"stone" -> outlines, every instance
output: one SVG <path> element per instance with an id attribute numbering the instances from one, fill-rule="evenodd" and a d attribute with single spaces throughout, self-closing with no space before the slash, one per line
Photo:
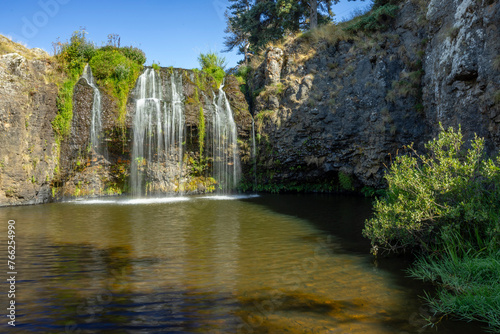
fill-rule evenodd
<path id="1" fill-rule="evenodd" d="M 266 85 L 276 84 L 280 82 L 281 74 L 282 67 L 284 59 L 284 53 L 282 49 L 275 47 L 271 47 L 267 49 L 266 58 L 266 73 L 265 71 L 266 79 Z"/>

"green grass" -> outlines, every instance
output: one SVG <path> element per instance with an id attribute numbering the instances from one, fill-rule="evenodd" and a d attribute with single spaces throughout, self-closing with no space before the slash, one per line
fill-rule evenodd
<path id="1" fill-rule="evenodd" d="M 420 257 L 408 272 L 411 277 L 439 284 L 438 292 L 434 297 L 426 293 L 425 298 L 436 314 L 445 315 L 451 314 L 460 319 L 468 321 L 480 321 L 488 324 L 487 330 L 494 332 L 500 332 L 500 250 L 493 251 L 477 250 L 458 234 L 447 242 L 448 247 L 444 253 L 439 256 L 427 257 Z"/>

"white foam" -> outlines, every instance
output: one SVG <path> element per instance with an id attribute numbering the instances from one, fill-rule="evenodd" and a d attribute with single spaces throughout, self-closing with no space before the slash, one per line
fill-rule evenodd
<path id="1" fill-rule="evenodd" d="M 196 197 L 202 199 L 221 200 L 235 200 L 246 199 L 250 198 L 261 197 L 257 194 L 253 194 L 251 195 L 213 195 L 198 197 Z"/>
<path id="2" fill-rule="evenodd" d="M 106 204 L 125 205 L 129 205 L 152 204 L 160 204 L 180 202 L 191 200 L 187 197 L 165 197 L 163 198 L 146 198 L 126 199 L 122 199 L 108 200 L 104 199 L 88 200 L 82 200 L 70 201 L 69 203 L 90 205 L 99 204 Z"/>
<path id="3" fill-rule="evenodd" d="M 164 198 L 140 198 L 127 200 L 118 202 L 118 204 L 133 204 L 131 205 L 140 204 L 154 204 L 173 203 L 178 202 L 189 201 L 189 197 L 166 197 Z"/>

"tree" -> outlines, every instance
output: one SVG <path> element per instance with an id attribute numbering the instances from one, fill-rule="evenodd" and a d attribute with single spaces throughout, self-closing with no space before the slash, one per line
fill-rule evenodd
<path id="1" fill-rule="evenodd" d="M 325 23 L 331 22 L 333 17 L 332 6 L 340 1 L 338 0 L 229 0 L 231 4 L 226 12 L 227 23 L 225 43 L 226 48 L 224 52 L 230 51 L 237 47 L 241 53 L 245 55 L 245 62 L 247 62 L 247 55 L 249 51 L 254 52 L 266 46 L 269 42 L 278 41 L 288 34 L 292 34 L 312 28 Z"/>
<path id="2" fill-rule="evenodd" d="M 224 32 L 229 35 L 225 37 L 224 44 L 226 48 L 223 52 L 229 52 L 238 46 L 239 53 L 244 55 L 245 59 L 245 65 L 248 65 L 248 50 L 250 45 L 249 42 L 249 35 L 241 26 L 238 19 L 239 17 L 250 10 L 251 4 L 249 0 L 237 1 L 239 0 L 228 0 L 233 3 L 226 11 L 225 14 L 227 26 Z"/>
<path id="3" fill-rule="evenodd" d="M 317 27 L 318 23 L 318 6 L 317 8 L 318 3 L 317 0 L 310 0 L 310 29 L 313 29 Z"/>

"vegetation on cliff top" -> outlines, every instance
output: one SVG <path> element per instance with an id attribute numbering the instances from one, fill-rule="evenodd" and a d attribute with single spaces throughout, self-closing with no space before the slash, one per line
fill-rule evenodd
<path id="1" fill-rule="evenodd" d="M 82 30 L 74 32 L 69 41 L 53 43 L 56 60 L 60 62 L 62 71 L 66 73 L 67 79 L 59 85 L 58 114 L 53 122 L 53 127 L 59 139 L 69 134 L 72 117 L 72 107 L 73 88 L 81 75 L 86 64 L 88 63 L 99 86 L 116 99 L 119 111 L 118 124 L 124 125 L 126 109 L 126 103 L 129 92 L 134 86 L 145 62 L 146 58 L 142 50 L 134 47 L 120 47 L 119 37 L 113 34 L 109 35 L 107 45 L 99 48 L 86 38 L 86 32 Z"/>
<path id="2" fill-rule="evenodd" d="M 198 58 L 199 63 L 201 67 L 201 70 L 214 79 L 218 86 L 217 89 L 221 85 L 226 74 L 225 72 L 225 68 L 227 64 L 225 57 L 220 57 L 217 53 L 213 52 L 209 52 L 205 54 L 201 53 Z"/>
<path id="3" fill-rule="evenodd" d="M 414 250 L 421 256 L 410 272 L 412 276 L 437 283 L 440 287 L 437 298 L 426 297 L 436 312 L 453 313 L 464 319 L 485 321 L 495 330 L 500 330 L 500 280 L 500 156 L 493 160 L 485 157 L 483 139 L 475 137 L 467 151 L 463 150 L 463 141 L 460 129 L 457 133 L 451 128 L 445 131 L 441 126 L 440 136 L 426 144 L 427 154 L 421 156 L 409 145 L 409 154 L 396 157 L 386 177 L 388 185 L 386 196 L 374 202 L 375 216 L 367 221 L 363 234 L 371 240 L 374 253 L 381 249 L 392 251 Z"/>

